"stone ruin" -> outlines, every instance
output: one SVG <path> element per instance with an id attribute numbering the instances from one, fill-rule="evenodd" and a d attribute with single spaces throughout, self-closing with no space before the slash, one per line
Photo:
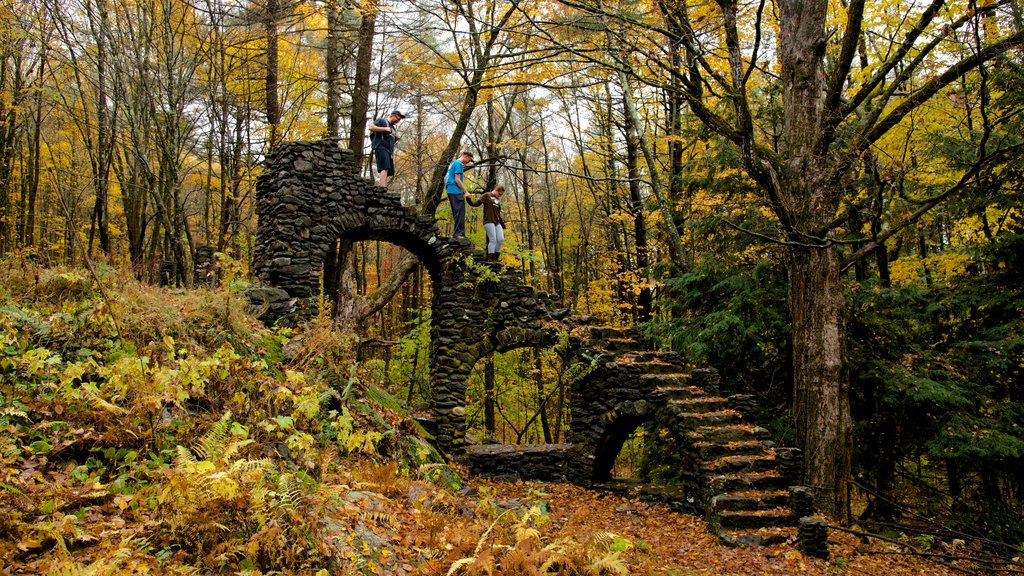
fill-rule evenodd
<path id="1" fill-rule="evenodd" d="M 551 335 L 543 323 L 563 318 L 569 311 L 555 309 L 555 299 L 524 284 L 520 271 L 483 261 L 483 254 L 470 248 L 467 241 L 455 242 L 441 236 L 433 217 L 401 205 L 400 196 L 371 184 L 357 174 L 351 151 L 341 148 L 336 138 L 310 142 L 294 142 L 280 146 L 267 160 L 265 171 L 257 182 L 258 231 L 252 265 L 261 285 L 249 291 L 250 301 L 264 323 L 293 322 L 317 314 L 324 259 L 337 241 L 383 240 L 402 247 L 416 256 L 430 275 L 433 288 L 430 357 L 430 379 L 435 443 L 446 452 L 460 450 L 465 430 L 466 380 L 477 361 L 497 351 L 544 344 Z"/>
<path id="2" fill-rule="evenodd" d="M 433 287 L 430 356 L 433 441 L 442 451 L 465 460 L 478 473 L 509 478 L 534 478 L 594 485 L 610 479 L 613 462 L 630 434 L 644 423 L 656 423 L 672 434 L 683 453 L 678 467 L 681 489 L 663 497 L 678 509 L 704 515 L 712 529 L 728 543 L 753 544 L 770 540 L 772 527 L 795 524 L 792 487 L 799 484 L 800 454 L 774 445 L 764 428 L 745 423 L 739 410 L 751 398 L 737 395 L 723 396 L 715 371 L 684 365 L 674 354 L 647 350 L 633 333 L 573 323 L 567 310 L 556 308 L 556 299 L 525 284 L 519 271 L 486 261 L 464 241 L 443 239 L 433 217 L 402 205 L 398 194 L 389 193 L 358 176 L 351 151 L 342 148 L 337 139 L 283 144 L 271 154 L 257 185 L 258 232 L 252 263 L 260 284 L 249 291 L 250 302 L 265 323 L 300 321 L 317 314 L 325 258 L 338 241 L 382 240 L 401 246 L 416 256 L 430 275 Z M 569 361 L 587 363 L 585 376 L 573 384 L 570 431 L 567 444 L 523 446 L 481 445 L 465 447 L 467 378 L 476 363 L 488 355 L 517 348 L 552 345 L 559 330 L 570 332 Z M 807 508 L 806 488 L 800 494 L 801 510 Z"/>

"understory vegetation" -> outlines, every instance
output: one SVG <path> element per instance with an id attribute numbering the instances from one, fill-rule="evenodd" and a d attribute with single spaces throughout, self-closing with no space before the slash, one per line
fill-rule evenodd
<path id="1" fill-rule="evenodd" d="M 504 485 L 465 479 L 462 471 L 443 462 L 395 398 L 375 384 L 355 358 L 355 339 L 322 319 L 298 330 L 264 328 L 247 315 L 239 294 L 242 284 L 227 278 L 219 288 L 182 291 L 145 286 L 116 270 L 99 265 L 92 270 L 42 269 L 24 260 L 8 259 L 0 276 L 0 424 L 5 432 L 0 438 L 0 573 L 7 574 L 568 574 L 573 575 L 746 573 L 744 567 L 758 561 L 764 574 L 824 573 L 848 566 L 898 573 L 946 572 L 902 554 L 914 543 L 868 547 L 838 534 L 832 562 L 806 558 L 787 543 L 769 548 L 723 552 L 701 520 L 608 494 L 538 483 Z"/>

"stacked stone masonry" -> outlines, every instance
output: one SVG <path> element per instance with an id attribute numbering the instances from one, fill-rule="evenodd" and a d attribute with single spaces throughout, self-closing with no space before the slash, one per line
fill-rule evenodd
<path id="1" fill-rule="evenodd" d="M 296 322 L 317 314 L 325 257 L 339 241 L 383 240 L 399 246 L 414 254 L 431 276 L 433 299 L 430 354 L 435 440 L 440 449 L 451 453 L 461 449 L 465 428 L 466 381 L 476 361 L 494 352 L 544 344 L 553 335 L 544 322 L 556 322 L 568 313 L 556 308 L 556 299 L 525 284 L 520 271 L 489 262 L 465 240 L 454 241 L 441 236 L 432 215 L 420 215 L 414 207 L 402 207 L 400 196 L 378 187 L 358 176 L 351 151 L 341 148 L 338 139 L 283 144 L 271 154 L 257 183 L 258 228 L 252 267 L 260 283 L 249 291 L 250 303 L 264 323 Z"/>
<path id="2" fill-rule="evenodd" d="M 737 408 L 752 400 L 745 396 L 720 397 L 716 372 L 684 366 L 674 354 L 645 350 L 633 333 L 574 323 L 551 295 L 540 293 L 525 283 L 519 271 L 487 261 L 464 240 L 454 241 L 441 237 L 432 215 L 422 215 L 402 205 L 398 194 L 390 194 L 357 175 L 351 153 L 332 140 L 283 144 L 269 158 L 257 185 L 258 230 L 252 265 L 260 283 L 249 291 L 250 303 L 265 323 L 298 322 L 317 313 L 325 257 L 339 241 L 382 240 L 401 246 L 416 256 L 431 276 L 433 291 L 430 361 L 433 430 L 437 447 L 450 454 L 463 456 L 474 469 L 493 476 L 562 480 L 589 485 L 607 480 L 623 443 L 641 423 L 656 422 L 672 433 L 685 451 L 679 464 L 684 496 L 675 505 L 706 517 L 710 527 L 729 543 L 743 544 L 763 543 L 766 529 L 795 522 L 786 488 L 798 482 L 799 453 L 775 448 L 765 429 L 744 423 Z M 464 446 L 467 379 L 474 365 L 487 355 L 516 348 L 551 345 L 561 329 L 571 333 L 570 361 L 587 363 L 588 374 L 574 386 L 569 444 L 528 447 Z"/>

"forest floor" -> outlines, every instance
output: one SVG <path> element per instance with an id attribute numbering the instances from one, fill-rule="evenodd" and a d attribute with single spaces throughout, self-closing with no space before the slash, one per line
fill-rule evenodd
<path id="1" fill-rule="evenodd" d="M 500 483 L 472 477 L 442 462 L 395 400 L 376 384 L 359 381 L 351 339 L 328 321 L 293 330 L 268 330 L 245 313 L 241 287 L 171 291 L 141 284 L 119 271 L 45 270 L 23 261 L 0 267 L 0 576 L 31 574 L 107 576 L 125 574 L 287 574 L 375 576 L 508 574 L 615 575 L 757 575 L 810 574 L 945 575 L 957 572 L 934 562 L 959 553 L 942 542 L 928 542 L 932 556 L 907 554 L 911 542 L 864 541 L 840 531 L 830 531 L 830 561 L 808 558 L 789 542 L 762 548 L 726 548 L 708 533 L 701 518 L 673 512 L 664 506 L 568 485 L 532 482 Z"/>
<path id="2" fill-rule="evenodd" d="M 573 534 L 581 540 L 589 533 L 605 531 L 619 535 L 631 543 L 621 556 L 630 574 L 703 575 L 774 575 L 807 574 L 933 575 L 962 574 L 958 570 L 909 553 L 906 547 L 873 539 L 866 542 L 850 534 L 831 530 L 829 537 L 830 561 L 805 556 L 795 548 L 795 536 L 784 543 L 763 547 L 725 547 L 708 531 L 702 518 L 671 511 L 664 504 L 639 501 L 610 493 L 590 490 L 567 484 L 528 483 L 486 483 L 504 497 L 521 499 L 540 492 L 548 494 L 553 525 L 560 535 Z"/>

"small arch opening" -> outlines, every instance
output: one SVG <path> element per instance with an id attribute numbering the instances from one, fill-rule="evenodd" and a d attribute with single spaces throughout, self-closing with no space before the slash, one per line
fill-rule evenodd
<path id="1" fill-rule="evenodd" d="M 665 486 L 677 486 L 684 483 L 684 464 L 688 456 L 677 435 L 668 428 L 656 422 L 645 422 L 636 427 L 624 442 L 612 466 L 610 478 L 614 481 Z"/>

